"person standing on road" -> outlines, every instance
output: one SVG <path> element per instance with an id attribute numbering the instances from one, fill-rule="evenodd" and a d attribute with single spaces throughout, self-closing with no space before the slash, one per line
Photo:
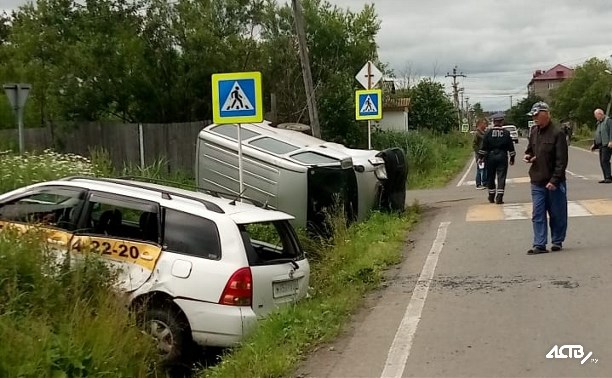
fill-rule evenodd
<path id="1" fill-rule="evenodd" d="M 605 115 L 604 111 L 601 109 L 597 109 L 593 112 L 597 122 L 593 145 L 591 146 L 591 150 L 599 149 L 599 154 L 600 164 L 604 179 L 598 182 L 607 184 L 612 183 L 612 173 L 610 161 L 612 154 L 612 119 Z"/>
<path id="2" fill-rule="evenodd" d="M 536 102 L 528 114 L 533 117 L 535 124 L 530 133 L 528 145 L 525 152 L 524 161 L 531 164 L 529 171 L 533 209 L 532 218 L 534 237 L 532 247 L 527 253 L 531 255 L 549 252 L 546 248 L 548 232 L 547 225 L 547 213 L 550 220 L 551 239 L 553 252 L 561 250 L 565 240 L 568 222 L 567 207 L 567 201 L 566 170 L 568 162 L 568 148 L 565 133 L 551 122 L 548 105 L 544 102 Z"/>
<path id="3" fill-rule="evenodd" d="M 516 151 L 515 153 L 514 143 L 508 130 L 502 128 L 503 118 L 494 119 L 494 126 L 484 135 L 482 145 L 479 151 L 479 161 L 485 161 L 487 172 L 488 199 L 490 203 L 503 204 L 503 199 L 508 168 L 508 164 L 514 165 Z M 497 188 L 495 181 L 497 176 Z"/>
<path id="4" fill-rule="evenodd" d="M 481 147 L 483 139 L 488 122 L 485 118 L 479 118 L 476 124 L 476 129 L 473 135 L 473 148 L 475 156 L 476 163 L 476 189 L 481 190 L 485 189 L 485 185 L 487 184 L 487 180 L 486 169 L 484 161 L 480 162 L 479 159 L 478 153 Z"/>

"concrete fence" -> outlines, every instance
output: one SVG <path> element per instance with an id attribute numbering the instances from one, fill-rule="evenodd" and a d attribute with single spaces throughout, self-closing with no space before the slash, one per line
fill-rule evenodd
<path id="1" fill-rule="evenodd" d="M 170 174 L 181 171 L 193 174 L 195 165 L 195 152 L 198 133 L 211 121 L 198 121 L 198 122 L 163 124 L 135 124 L 94 122 L 77 124 L 54 124 L 44 128 L 25 128 L 24 141 L 26 151 L 37 152 L 47 149 L 53 149 L 58 152 L 67 153 L 73 153 L 89 157 L 94 149 L 103 149 L 107 151 L 115 168 L 122 168 L 124 164 L 149 165 L 161 159 L 167 160 L 167 169 Z M 14 130 L 0 130 L 0 149 L 18 146 L 18 131 Z"/>

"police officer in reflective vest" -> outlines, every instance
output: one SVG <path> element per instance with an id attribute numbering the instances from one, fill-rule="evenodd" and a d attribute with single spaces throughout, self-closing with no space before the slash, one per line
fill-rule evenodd
<path id="1" fill-rule="evenodd" d="M 508 168 L 508 163 L 513 166 L 516 154 L 513 141 L 508 130 L 502 128 L 503 118 L 496 118 L 494 121 L 494 126 L 486 132 L 480 149 L 478 153 L 480 160 L 485 160 L 486 164 L 487 174 L 488 199 L 490 203 L 503 204 L 503 198 L 505 190 L 505 185 Z M 495 181 L 497 176 L 497 188 Z"/>

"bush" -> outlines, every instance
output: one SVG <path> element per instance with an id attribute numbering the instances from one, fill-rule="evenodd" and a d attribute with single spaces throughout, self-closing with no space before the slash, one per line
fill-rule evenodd
<path id="1" fill-rule="evenodd" d="M 373 147 L 378 150 L 394 147 L 400 147 L 406 155 L 408 166 L 408 184 L 411 188 L 427 186 L 429 177 L 434 177 L 443 184 L 453 177 L 458 168 L 462 168 L 471 150 L 471 134 L 455 132 L 446 134 L 439 134 L 428 131 L 411 131 L 407 132 L 391 131 L 378 131 L 372 135 Z"/>
<path id="2" fill-rule="evenodd" d="M 0 340 L 0 377 L 78 377 L 85 376 L 142 377 L 156 375 L 158 353 L 154 341 L 138 329 L 124 302 L 112 289 L 116 281 L 116 276 L 98 256 L 86 256 L 69 264 L 54 251 L 46 248 L 41 242 L 44 238 L 41 230 L 33 230 L 20 234 L 11 229 L 6 229 L 0 235 Z"/>

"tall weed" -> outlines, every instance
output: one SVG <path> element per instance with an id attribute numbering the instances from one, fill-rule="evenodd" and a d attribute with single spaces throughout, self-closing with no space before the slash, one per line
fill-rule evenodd
<path id="1" fill-rule="evenodd" d="M 90 160 L 81 156 L 72 154 L 60 154 L 50 150 L 46 150 L 41 154 L 36 154 L 26 153 L 22 155 L 17 154 L 7 151 L 0 153 L 0 193 L 12 190 L 27 185 L 39 182 L 51 180 L 73 175 L 94 175 L 95 171 Z"/>
<path id="2" fill-rule="evenodd" d="M 457 132 L 446 134 L 439 134 L 428 131 L 411 131 L 407 132 L 389 131 L 379 131 L 373 134 L 373 147 L 378 150 L 394 147 L 400 147 L 406 155 L 408 167 L 408 187 L 412 189 L 443 185 L 447 183 L 465 163 L 471 151 L 471 135 Z"/>
<path id="3" fill-rule="evenodd" d="M 68 268 L 56 252 L 45 247 L 41 232 L 34 230 L 21 234 L 7 228 L 0 235 L 0 340 L 0 376 L 5 377 L 135 377 L 156 376 L 158 355 L 154 341 L 140 331 L 121 297 L 112 288 L 117 277 L 98 256 L 85 256 Z"/>

